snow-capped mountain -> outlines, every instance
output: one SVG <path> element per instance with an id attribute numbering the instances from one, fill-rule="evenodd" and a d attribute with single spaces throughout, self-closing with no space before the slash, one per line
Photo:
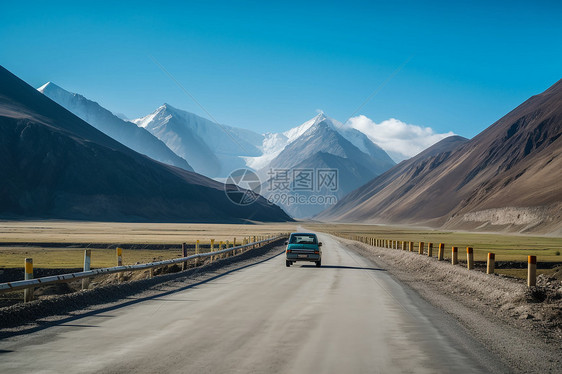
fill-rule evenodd
<path id="1" fill-rule="evenodd" d="M 74 219 L 94 221 L 157 222 L 199 222 L 240 224 L 250 221 L 278 222 L 291 220 L 279 207 L 269 204 L 261 196 L 250 205 L 234 204 L 224 192 L 225 188 L 236 193 L 240 191 L 195 173 L 161 163 L 132 150 L 89 124 L 21 80 L 0 65 L 0 181 L 0 216 L 22 219 Z"/>
<path id="2" fill-rule="evenodd" d="M 248 130 L 218 124 L 194 114 L 175 108 L 168 104 L 164 104 L 152 113 L 146 116 L 132 121 L 138 126 L 147 130 L 164 142 L 170 149 L 190 162 L 195 171 L 213 178 L 225 178 L 234 170 L 248 166 L 244 158 L 262 156 L 262 148 L 264 140 L 264 136 Z"/>
<path id="3" fill-rule="evenodd" d="M 362 132 L 332 119 L 321 113 L 301 125 L 284 132 L 260 134 L 250 131 L 228 126 L 220 125 L 191 113 L 164 104 L 151 114 L 132 121 L 140 127 L 145 128 L 165 143 L 172 150 L 190 162 L 195 171 L 216 179 L 225 178 L 233 171 L 240 168 L 248 167 L 258 172 L 262 183 L 261 193 L 267 197 L 274 197 L 277 191 L 271 187 L 273 172 L 287 170 L 290 175 L 289 184 L 294 184 L 293 170 L 302 169 L 317 171 L 336 170 L 338 182 L 335 190 L 318 189 L 314 186 L 313 191 L 281 191 L 285 194 L 296 195 L 331 194 L 339 198 L 395 165 L 394 161 Z M 295 217 L 311 217 L 335 202 L 315 204 L 292 204 L 281 201 L 273 201 L 282 206 L 287 212 Z M 319 175 L 313 177 L 319 179 Z"/>
<path id="4" fill-rule="evenodd" d="M 53 83 L 49 82 L 39 88 L 37 90 L 75 115 L 117 141 L 138 152 L 161 162 L 179 167 L 185 170 L 194 171 L 186 160 L 180 157 L 167 147 L 163 142 L 147 131 L 119 118 L 108 110 L 102 107 L 97 103 L 88 99 L 81 95 L 67 91 Z"/>
<path id="5" fill-rule="evenodd" d="M 274 202 L 283 206 L 286 211 L 294 217 L 304 218 L 309 217 L 323 210 L 334 202 L 314 203 L 308 201 L 296 203 L 281 199 L 277 202 L 276 197 L 289 195 L 293 197 L 302 196 L 306 199 L 313 195 L 331 195 L 340 198 L 395 165 L 393 160 L 364 134 L 327 117 L 322 113 L 308 121 L 282 134 L 271 135 L 264 140 L 270 143 L 264 150 L 271 150 L 258 158 L 250 161 L 249 164 L 264 165 L 260 170 L 261 177 L 267 179 L 262 189 L 265 196 L 272 198 Z M 337 181 L 334 188 L 323 188 L 320 174 L 329 171 L 335 173 Z M 312 184 L 309 189 L 297 188 L 296 178 L 302 178 L 301 171 L 305 170 Z M 282 185 L 277 181 L 280 172 L 288 183 L 283 190 L 273 187 Z M 271 144 L 274 138 L 276 144 Z M 265 159 L 271 159 L 266 164 Z M 282 174 L 285 170 L 289 174 Z"/>

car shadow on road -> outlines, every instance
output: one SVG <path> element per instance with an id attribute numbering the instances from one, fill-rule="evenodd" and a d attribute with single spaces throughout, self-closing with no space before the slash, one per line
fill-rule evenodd
<path id="1" fill-rule="evenodd" d="M 360 267 L 348 266 L 327 265 L 323 265 L 318 269 L 342 269 L 363 270 L 382 271 L 386 271 L 385 269 L 379 268 Z M 300 267 L 315 268 L 317 267 L 314 265 L 303 265 Z"/>

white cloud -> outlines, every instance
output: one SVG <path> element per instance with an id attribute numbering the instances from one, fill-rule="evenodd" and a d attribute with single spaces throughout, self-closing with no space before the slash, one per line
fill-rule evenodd
<path id="1" fill-rule="evenodd" d="M 375 143 L 385 150 L 394 161 L 399 162 L 415 155 L 441 140 L 455 134 L 451 132 L 440 134 L 436 133 L 429 127 L 422 127 L 405 123 L 399 120 L 392 118 L 384 121 L 378 124 L 363 115 L 351 118 L 346 124 L 364 133 Z"/>

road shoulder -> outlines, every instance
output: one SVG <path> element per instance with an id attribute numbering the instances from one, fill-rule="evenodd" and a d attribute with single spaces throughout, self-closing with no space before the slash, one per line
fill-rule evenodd
<path id="1" fill-rule="evenodd" d="M 540 307 L 529 301 L 525 284 L 508 278 L 487 275 L 481 272 L 469 271 L 461 267 L 416 254 L 399 250 L 374 247 L 355 241 L 334 237 L 349 248 L 384 268 L 403 284 L 410 288 L 431 304 L 455 318 L 466 331 L 516 372 L 527 373 L 552 373 L 559 372 L 562 362 L 562 343 L 559 330 L 555 329 L 546 321 L 527 317 L 531 315 L 538 315 Z"/>

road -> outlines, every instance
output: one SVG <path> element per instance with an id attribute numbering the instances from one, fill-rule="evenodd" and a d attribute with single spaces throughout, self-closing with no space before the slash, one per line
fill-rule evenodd
<path id="1" fill-rule="evenodd" d="M 323 243 L 323 267 L 299 263 L 286 269 L 283 256 L 279 255 L 252 266 L 245 267 L 197 286 L 81 318 L 29 334 L 0 340 L 0 373 L 304 373 L 458 373 L 501 372 L 505 371 L 489 352 L 470 337 L 454 320 L 425 302 L 412 291 L 395 280 L 388 272 L 348 249 L 341 243 L 328 235 L 319 235 Z"/>

